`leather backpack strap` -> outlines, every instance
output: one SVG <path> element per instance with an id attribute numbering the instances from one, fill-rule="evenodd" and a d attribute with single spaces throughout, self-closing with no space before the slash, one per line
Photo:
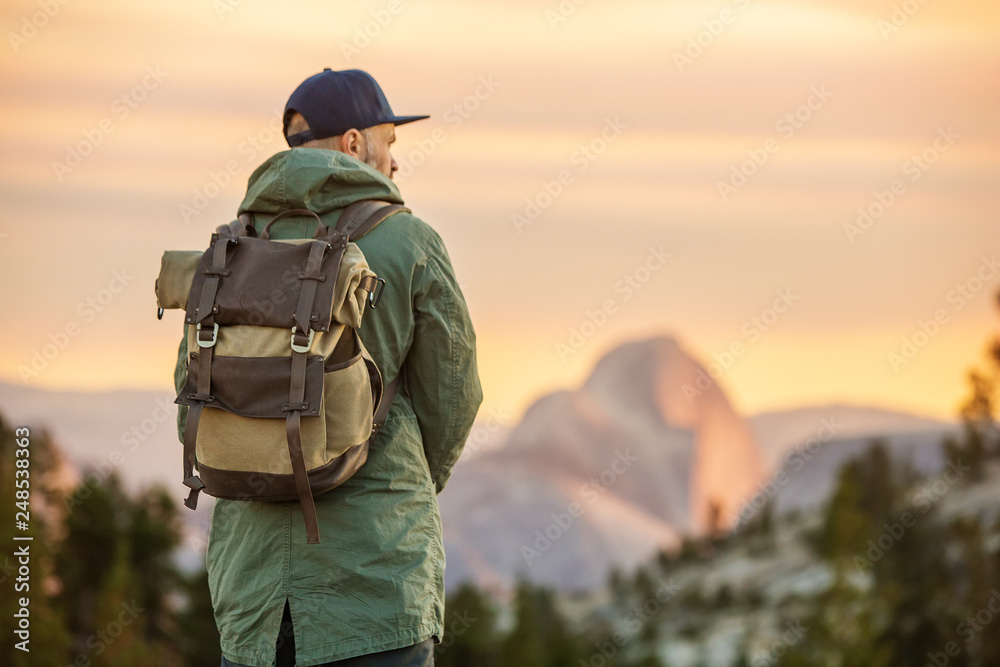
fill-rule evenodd
<path id="1" fill-rule="evenodd" d="M 398 204 L 390 204 L 380 200 L 362 200 L 353 203 L 347 207 L 341 215 L 333 231 L 338 232 L 345 235 L 348 241 L 357 241 L 390 216 L 403 211 L 410 212 L 405 206 Z M 385 281 L 371 276 L 362 280 L 360 286 L 369 292 L 369 305 L 374 309 L 377 305 L 381 297 L 381 290 L 376 291 L 379 282 L 384 287 Z"/>
<path id="2" fill-rule="evenodd" d="M 378 407 L 373 418 L 373 430 L 369 441 L 374 443 L 374 439 L 384 423 L 386 419 L 403 378 L 403 371 L 402 368 L 395 378 L 385 389 L 383 393 Z"/>
<path id="3" fill-rule="evenodd" d="M 337 223 L 335 230 L 345 234 L 349 240 L 355 240 L 362 237 L 391 215 L 402 211 L 411 212 L 408 208 L 402 205 L 389 203 L 379 200 L 362 200 L 347 206 Z M 241 214 L 238 219 L 219 228 L 219 233 L 231 236 L 258 236 L 263 239 L 269 238 L 269 227 L 279 219 L 289 215 L 309 215 L 317 218 L 318 226 L 313 238 L 320 240 L 329 240 L 332 230 L 326 226 L 315 212 L 305 209 L 290 209 L 282 212 L 270 220 L 263 230 L 257 231 L 254 224 L 253 214 L 248 212 Z"/>
<path id="4" fill-rule="evenodd" d="M 378 200 L 362 200 L 348 206 L 337 222 L 336 229 L 346 235 L 352 241 L 362 238 L 376 226 L 393 214 L 403 211 L 410 212 L 405 206 L 398 204 L 391 204 Z"/>
<path id="5" fill-rule="evenodd" d="M 308 349 L 307 341 L 297 341 L 304 347 L 297 347 L 295 334 L 292 338 L 293 350 L 291 362 L 291 379 L 289 403 L 282 408 L 287 412 L 286 423 L 286 438 L 296 491 L 303 515 L 308 544 L 318 544 L 320 540 L 317 512 L 303 456 L 301 437 L 301 412 L 310 406 L 304 401 L 306 378 L 306 364 Z"/>
<path id="6" fill-rule="evenodd" d="M 305 400 L 306 378 L 306 365 L 315 332 L 311 328 L 311 315 L 315 304 L 318 281 L 325 278 L 320 272 L 326 252 L 331 247 L 328 242 L 310 241 L 311 246 L 305 269 L 299 276 L 302 284 L 294 318 L 296 323 L 292 330 L 290 341 L 292 351 L 289 402 L 282 408 L 286 413 L 286 433 L 289 455 L 297 494 L 303 513 L 308 544 L 318 544 L 320 540 L 317 514 L 302 450 L 301 431 L 301 413 L 311 407 Z M 338 246 L 336 265 L 338 272 L 344 246 Z M 268 230 L 276 216 L 260 234 L 260 238 L 266 238 Z M 326 228 L 320 220 L 320 226 Z"/>
<path id="7" fill-rule="evenodd" d="M 205 282 L 197 312 L 198 316 L 196 339 L 199 349 L 197 354 L 198 370 L 197 393 L 189 397 L 195 402 L 189 407 L 184 430 L 184 477 L 183 484 L 191 490 L 183 504 L 193 510 L 197 508 L 198 495 L 205 485 L 195 472 L 196 459 L 196 443 L 199 423 L 204 406 L 216 400 L 211 393 L 211 381 L 214 347 L 218 338 L 219 327 L 214 318 L 217 308 L 215 302 L 221 279 L 231 274 L 228 267 L 233 255 L 230 248 L 238 243 L 233 237 L 220 236 L 213 242 L 211 267 L 205 272 L 210 274 Z"/>

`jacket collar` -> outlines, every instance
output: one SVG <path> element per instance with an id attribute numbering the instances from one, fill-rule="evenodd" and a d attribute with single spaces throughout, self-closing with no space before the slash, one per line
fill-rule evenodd
<path id="1" fill-rule="evenodd" d="M 319 214 L 341 209 L 354 202 L 365 199 L 374 199 L 403 204 L 398 188 L 389 178 L 366 164 L 346 154 L 337 151 L 311 148 L 295 148 L 274 154 L 255 170 L 250 177 L 245 197 L 239 207 L 239 212 L 277 213 L 291 208 L 304 208 Z"/>

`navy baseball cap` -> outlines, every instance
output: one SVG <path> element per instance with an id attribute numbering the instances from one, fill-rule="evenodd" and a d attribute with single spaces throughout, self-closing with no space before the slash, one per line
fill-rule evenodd
<path id="1" fill-rule="evenodd" d="M 412 116 L 396 116 L 392 111 L 386 98 L 379 85 L 371 75 L 359 69 L 337 71 L 325 68 L 322 72 L 309 77 L 292 93 L 285 107 L 283 118 L 283 130 L 290 148 L 310 141 L 340 135 L 352 128 L 360 130 L 380 124 L 391 123 L 399 125 L 430 117 L 426 115 Z M 301 114 L 311 129 L 291 136 L 287 135 L 289 121 L 294 112 Z"/>

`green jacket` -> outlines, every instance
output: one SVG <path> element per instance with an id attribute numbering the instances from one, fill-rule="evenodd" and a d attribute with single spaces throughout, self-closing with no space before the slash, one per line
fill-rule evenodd
<path id="1" fill-rule="evenodd" d="M 357 242 L 373 270 L 388 283 L 377 309 L 366 312 L 359 334 L 388 383 L 405 367 L 405 390 L 400 391 L 363 467 L 341 486 L 316 498 L 322 543 L 308 546 L 299 503 L 215 500 L 207 551 L 209 582 L 223 652 L 228 660 L 251 666 L 272 666 L 285 599 L 289 600 L 299 667 L 408 646 L 443 634 L 445 556 L 437 498 L 459 456 L 483 396 L 476 368 L 475 336 L 466 305 L 441 238 L 430 226 L 406 212 L 393 215 Z M 328 150 L 297 148 L 273 155 L 252 174 L 240 212 L 253 210 L 258 228 L 282 209 L 309 208 L 333 226 L 345 207 L 356 200 L 374 198 L 402 204 L 397 188 L 387 177 L 348 155 Z M 301 217 L 276 222 L 271 238 L 311 237 L 316 223 Z M 182 340 L 175 377 L 178 391 L 184 380 L 186 345 Z M 184 415 L 179 414 L 181 439 Z"/>

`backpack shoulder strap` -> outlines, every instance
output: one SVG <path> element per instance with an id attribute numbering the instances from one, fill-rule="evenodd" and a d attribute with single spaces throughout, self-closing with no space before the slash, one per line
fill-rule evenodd
<path id="1" fill-rule="evenodd" d="M 244 212 L 236 219 L 226 225 L 219 226 L 215 231 L 222 237 L 238 237 L 243 236 L 256 237 L 257 235 L 253 220 L 253 214 L 249 212 Z"/>
<path id="2" fill-rule="evenodd" d="M 387 417 L 399 388 L 403 380 L 403 371 L 402 367 L 394 380 L 385 387 L 376 411 L 373 417 L 373 430 L 370 437 L 372 442 L 384 423 Z"/>
<path id="3" fill-rule="evenodd" d="M 391 204 L 378 200 L 362 200 L 349 205 L 339 219 L 336 226 L 337 230 L 347 235 L 349 239 L 353 241 L 359 239 L 368 233 L 372 229 L 393 214 L 403 211 L 410 212 L 405 206 L 397 204 Z"/>

